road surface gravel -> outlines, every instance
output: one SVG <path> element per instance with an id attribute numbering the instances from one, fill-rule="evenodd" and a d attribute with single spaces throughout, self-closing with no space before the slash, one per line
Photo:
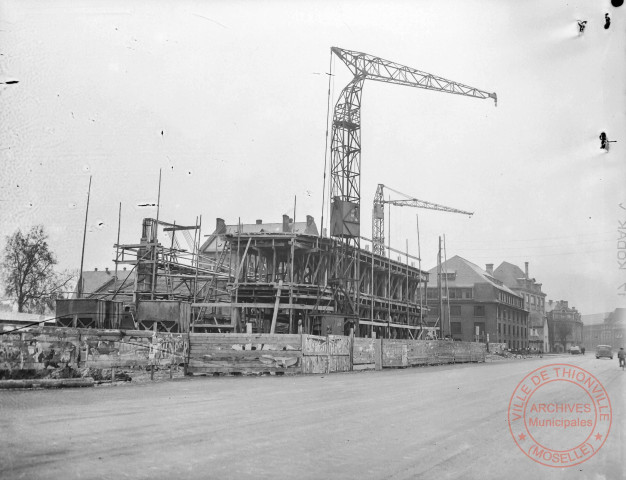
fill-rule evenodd
<path id="1" fill-rule="evenodd" d="M 0 392 L 0 479 L 174 479 L 200 478 L 233 479 L 507 479 L 616 479 L 625 478 L 624 391 L 626 372 L 618 368 L 617 362 L 586 355 L 507 360 L 498 362 L 308 376 L 218 377 L 190 377 L 168 381 L 79 389 Z M 608 440 L 595 456 L 581 465 L 564 469 L 550 468 L 533 462 L 522 453 L 512 439 L 507 422 L 507 410 L 511 393 L 527 373 L 549 363 L 574 363 L 594 374 L 608 391 L 613 409 L 613 424 Z"/>

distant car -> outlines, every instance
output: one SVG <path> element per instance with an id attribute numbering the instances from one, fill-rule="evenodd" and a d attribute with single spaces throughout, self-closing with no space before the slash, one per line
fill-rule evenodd
<path id="1" fill-rule="evenodd" d="M 576 346 L 574 346 L 570 348 L 570 354 L 574 355 L 575 354 L 581 354 L 581 352 L 580 347 Z"/>
<path id="2" fill-rule="evenodd" d="M 608 345 L 599 345 L 596 347 L 596 351 L 595 355 L 598 360 L 601 357 L 607 357 L 613 360 L 613 356 L 612 347 Z"/>

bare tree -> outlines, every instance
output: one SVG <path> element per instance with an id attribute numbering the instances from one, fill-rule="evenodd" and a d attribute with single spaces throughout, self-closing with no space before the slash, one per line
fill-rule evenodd
<path id="1" fill-rule="evenodd" d="M 25 235 L 19 228 L 13 235 L 6 237 L 6 243 L 0 268 L 5 288 L 5 293 L 16 302 L 19 312 L 30 311 L 28 312 L 44 313 L 46 309 L 53 309 L 53 303 L 65 285 L 71 282 L 71 277 L 68 273 L 58 274 L 52 270 L 57 261 L 55 255 L 50 249 L 47 241 L 48 237 L 42 225 L 33 226 Z"/>
<path id="2" fill-rule="evenodd" d="M 564 350 L 567 350 L 567 339 L 572 333 L 572 324 L 564 322 L 559 322 L 556 326 L 555 337 L 555 341 L 560 342 L 563 346 Z"/>

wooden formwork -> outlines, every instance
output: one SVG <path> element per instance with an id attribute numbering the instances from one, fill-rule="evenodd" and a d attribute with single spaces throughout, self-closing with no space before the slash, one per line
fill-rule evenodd
<path id="1" fill-rule="evenodd" d="M 293 334 L 289 335 L 267 334 L 189 334 L 188 372 L 195 374 L 228 373 L 254 374 L 275 372 L 287 374 L 319 374 L 357 370 L 444 364 L 448 363 L 484 361 L 484 347 L 480 344 L 465 342 L 374 339 L 334 335 L 322 336 Z"/>
<path id="2" fill-rule="evenodd" d="M 302 374 L 308 374 L 342 372 L 351 371 L 351 338 L 344 336 L 331 335 L 325 336 L 303 335 L 302 338 Z"/>
<path id="3" fill-rule="evenodd" d="M 286 374 L 302 373 L 302 336 L 297 334 L 278 335 L 266 334 L 212 334 L 190 333 L 189 338 L 189 354 L 187 372 L 193 374 L 231 373 L 254 374 L 276 372 Z"/>
<path id="4" fill-rule="evenodd" d="M 356 337 L 353 340 L 353 370 L 369 370 L 373 369 L 378 370 L 382 369 L 382 348 L 381 339 L 364 338 Z"/>
<path id="5" fill-rule="evenodd" d="M 423 365 L 434 365 L 452 363 L 476 362 L 484 361 L 485 356 L 484 345 L 470 342 L 455 342 L 440 340 L 391 340 L 383 339 L 382 344 L 382 357 L 383 367 L 405 367 Z"/>

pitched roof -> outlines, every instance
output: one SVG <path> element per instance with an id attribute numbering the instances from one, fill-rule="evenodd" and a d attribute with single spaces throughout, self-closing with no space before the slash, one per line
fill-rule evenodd
<path id="1" fill-rule="evenodd" d="M 495 277 L 509 287 L 514 288 L 518 287 L 518 279 L 525 278 L 525 273 L 517 266 L 508 262 L 502 262 L 494 271 L 494 277 Z"/>
<path id="2" fill-rule="evenodd" d="M 516 296 L 518 295 L 497 279 L 490 275 L 475 264 L 457 255 L 442 263 L 442 269 L 444 273 L 455 273 L 454 279 L 448 279 L 448 285 L 452 287 L 471 287 L 477 283 L 488 283 L 499 289 Z M 428 273 L 437 276 L 437 267 L 433 267 Z"/>
<path id="3" fill-rule="evenodd" d="M 122 271 L 118 271 L 118 280 L 115 281 L 115 271 L 101 271 L 95 270 L 93 271 L 87 271 L 83 272 L 83 295 L 86 297 L 96 294 L 106 292 L 111 289 L 119 289 L 122 282 L 125 284 L 121 290 L 126 290 L 130 285 L 130 288 L 134 287 L 134 280 L 135 272 Z"/>

